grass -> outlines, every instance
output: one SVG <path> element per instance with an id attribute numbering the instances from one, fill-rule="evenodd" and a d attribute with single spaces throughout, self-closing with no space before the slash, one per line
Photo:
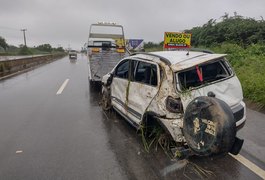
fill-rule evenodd
<path id="1" fill-rule="evenodd" d="M 56 54 L 61 53 L 63 52 L 54 50 L 50 52 L 44 51 L 42 51 L 36 48 L 26 47 L 26 48 L 24 47 L 20 48 L 16 47 L 13 47 L 9 48 L 6 52 L 2 51 L 0 52 L 0 56 L 11 56 L 28 55 L 32 55 L 49 54 Z"/>

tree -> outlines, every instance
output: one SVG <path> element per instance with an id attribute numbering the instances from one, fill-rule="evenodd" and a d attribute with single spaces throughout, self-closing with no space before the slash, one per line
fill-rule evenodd
<path id="1" fill-rule="evenodd" d="M 64 49 L 61 47 L 57 47 L 59 48 L 54 48 L 54 50 L 60 52 L 64 52 Z"/>
<path id="2" fill-rule="evenodd" d="M 6 40 L 0 36 L 0 47 L 1 47 L 6 51 L 9 46 L 8 45 L 6 42 Z"/>
<path id="3" fill-rule="evenodd" d="M 39 45 L 36 49 L 41 50 L 39 51 L 51 52 L 52 50 L 52 46 L 49 44 L 41 44 L 43 45 Z"/>
<path id="4" fill-rule="evenodd" d="M 210 19 L 207 23 L 200 27 L 195 27 L 189 30 L 184 31 L 192 34 L 192 46 L 204 46 L 209 47 L 217 44 L 221 44 L 225 42 L 234 43 L 239 45 L 243 47 L 246 47 L 252 44 L 261 43 L 263 44 L 265 41 L 265 22 L 262 20 L 259 21 L 252 18 L 245 18 L 239 15 L 235 11 L 234 16 L 230 17 L 227 13 L 223 16 L 221 22 L 217 22 L 213 19 Z"/>

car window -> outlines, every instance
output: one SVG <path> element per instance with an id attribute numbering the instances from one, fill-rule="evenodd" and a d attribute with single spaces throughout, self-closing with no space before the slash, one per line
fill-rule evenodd
<path id="1" fill-rule="evenodd" d="M 228 65 L 225 61 L 221 60 L 210 63 L 209 63 L 196 66 L 186 71 L 184 71 L 178 74 L 178 77 L 180 84 L 181 91 L 182 90 L 188 89 L 193 87 L 197 87 L 206 83 L 210 83 L 215 81 L 229 77 L 232 74 Z"/>
<path id="2" fill-rule="evenodd" d="M 134 78 L 133 78 L 135 82 L 139 82 L 150 85 L 156 86 L 157 84 L 157 66 L 154 64 L 149 63 L 145 62 L 139 61 L 137 66 L 136 67 L 134 75 Z"/>
<path id="3" fill-rule="evenodd" d="M 123 78 L 124 79 L 128 79 L 129 65 L 129 60 L 125 60 L 127 61 L 124 61 L 117 66 L 115 73 L 115 77 Z"/>

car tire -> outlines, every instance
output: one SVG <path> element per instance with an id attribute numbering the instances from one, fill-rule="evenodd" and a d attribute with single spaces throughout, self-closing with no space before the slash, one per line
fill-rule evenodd
<path id="1" fill-rule="evenodd" d="M 111 107 L 111 102 L 110 93 L 108 89 L 104 87 L 102 91 L 102 96 L 101 103 L 102 109 L 106 111 L 110 110 L 112 106 Z"/>
<path id="2" fill-rule="evenodd" d="M 190 102 L 186 109 L 184 116 L 183 127 L 183 133 L 187 143 L 190 148 L 196 155 L 203 156 L 207 156 L 217 154 L 225 154 L 230 151 L 235 141 L 236 131 L 236 123 L 234 119 L 233 113 L 230 107 L 223 101 L 219 99 L 212 97 L 202 96 L 196 98 Z"/>

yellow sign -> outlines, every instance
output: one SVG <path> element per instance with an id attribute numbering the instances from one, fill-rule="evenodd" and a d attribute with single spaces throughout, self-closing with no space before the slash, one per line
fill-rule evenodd
<path id="1" fill-rule="evenodd" d="M 125 51 L 125 40 L 122 38 L 118 39 L 115 39 L 116 47 L 117 45 L 117 50 L 115 50 L 119 53 L 124 53 Z"/>
<path id="2" fill-rule="evenodd" d="M 168 32 L 165 32 L 164 37 L 164 48 L 190 48 L 191 46 L 191 34 L 187 33 Z"/>
<path id="3" fill-rule="evenodd" d="M 118 47 L 124 47 L 125 46 L 125 42 L 123 38 L 119 38 L 121 39 L 115 39 L 115 42 Z"/>

